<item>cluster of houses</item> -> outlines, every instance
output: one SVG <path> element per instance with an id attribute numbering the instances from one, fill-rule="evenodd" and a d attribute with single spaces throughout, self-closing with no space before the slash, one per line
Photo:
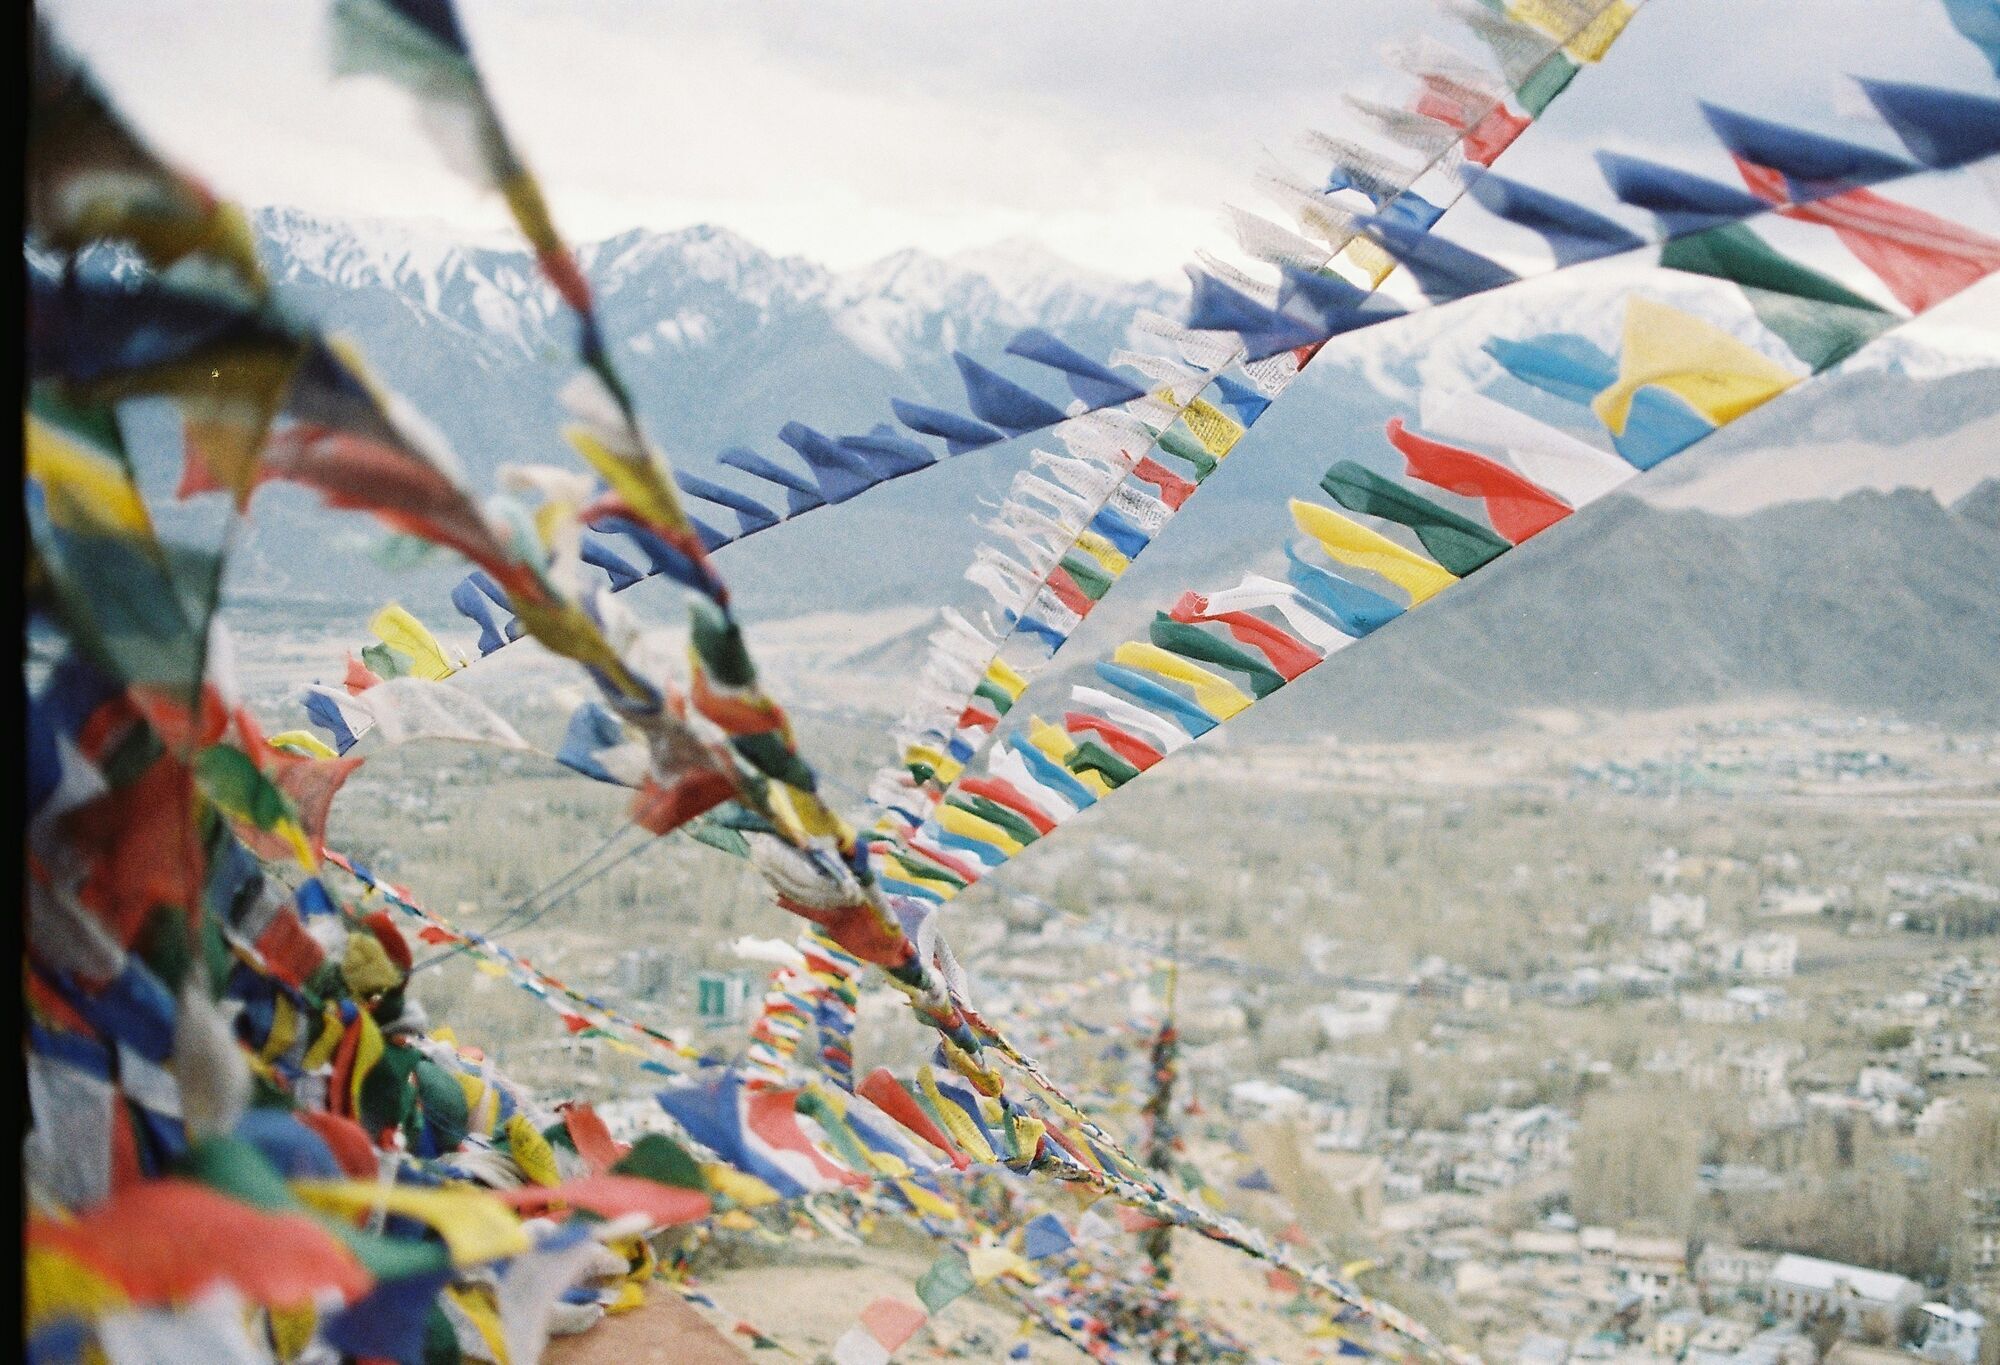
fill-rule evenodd
<path id="1" fill-rule="evenodd" d="M 1486 1338 L 1490 1359 L 1512 1358 L 1519 1365 L 1574 1365 L 1609 1361 L 1619 1365 L 1823 1365 L 1879 1365 L 1926 1360 L 1942 1365 L 1978 1365 L 1987 1322 L 1982 1312 L 1933 1298 L 1916 1282 L 1894 1273 L 1797 1254 L 1764 1252 L 1726 1245 L 1702 1246 L 1692 1258 L 1681 1239 L 1628 1233 L 1555 1220 L 1503 1236 L 1475 1226 L 1431 1242 L 1421 1269 L 1424 1278 L 1449 1294 L 1458 1315 L 1472 1325 L 1492 1328 Z"/>

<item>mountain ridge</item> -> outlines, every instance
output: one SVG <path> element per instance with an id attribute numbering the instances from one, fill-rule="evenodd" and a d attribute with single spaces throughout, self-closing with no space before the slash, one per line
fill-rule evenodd
<path id="1" fill-rule="evenodd" d="M 1337 666 L 1309 691 L 1336 697 L 1343 715 L 1396 730 L 1499 724 L 1543 696 L 1589 705 L 1700 699 L 1737 681 L 1761 690 L 1797 684 L 1835 699 L 1976 720 L 2000 694 L 1993 666 L 1959 648 L 1965 638 L 2000 649 L 1976 613 L 2000 620 L 2000 603 L 1907 569 L 1932 543 L 1949 544 L 1965 581 L 1991 580 L 1963 540 L 2000 530 L 2000 485 L 1966 492 L 1963 512 L 1913 512 L 1899 498 L 1816 500 L 1806 478 L 1798 501 L 1732 518 L 1636 501 L 1673 487 L 1681 461 L 1524 549 L 1520 568 L 1569 545 L 1577 561 L 1534 576 L 1500 566 Z M 955 407 L 963 403 L 949 351 L 997 352 L 1020 326 L 1043 325 L 1100 356 L 1123 343 L 1140 308 L 1173 309 L 1168 290 L 1074 271 L 1033 243 L 1014 241 L 942 258 L 908 250 L 845 272 L 766 251 L 726 228 L 698 226 L 671 233 L 627 232 L 579 249 L 612 344 L 649 426 L 678 467 L 713 474 L 715 450 L 742 443 L 776 454 L 775 430 L 795 418 L 832 433 L 863 430 L 886 417 L 890 393 Z M 261 211 L 252 220 L 281 297 L 305 317 L 358 338 L 377 370 L 444 430 L 481 486 L 501 462 L 571 462 L 558 437 L 570 324 L 524 252 L 457 240 L 419 224 L 353 225 L 293 212 Z M 777 527 L 721 558 L 750 618 L 969 599 L 962 578 L 980 504 L 997 502 L 1026 451 L 1020 441 L 872 490 L 863 501 Z M 1425 349 L 1427 328 L 1399 340 L 1387 329 L 1375 355 L 1327 355 L 1258 429 L 1257 458 L 1229 460 L 1205 494 L 1206 514 L 1175 523 L 1090 628 L 1132 630 L 1161 593 L 1214 576 L 1208 565 L 1272 567 L 1278 536 L 1257 522 L 1333 457 L 1382 460 L 1381 424 L 1397 405 L 1374 380 Z M 2000 409 L 1992 369 L 1919 380 L 1892 364 L 1823 376 L 1810 399 L 1785 399 L 1747 417 L 1684 460 L 1729 463 L 1789 450 L 1787 470 L 1810 472 L 1813 453 L 1843 441 L 1889 449 L 1970 429 Z M 459 624 L 442 603 L 458 565 L 390 573 L 360 555 L 327 555 L 330 536 L 352 544 L 378 535 L 366 520 L 326 513 L 303 490 L 273 486 L 260 492 L 256 526 L 232 578 L 233 591 L 270 600 L 316 599 L 361 621 L 383 600 L 402 599 L 444 632 Z M 1742 600 L 1792 600 L 1885 658 L 1848 667 L 1771 616 L 1759 627 Z M 1431 635 L 1489 599 L 1502 616 L 1534 624 L 1533 642 L 1497 688 L 1465 641 L 1480 641 L 1487 659 L 1510 658 L 1499 621 L 1473 614 L 1459 639 Z M 1765 556 L 1760 537 L 1809 553 L 1797 525 L 1846 557 L 1799 577 Z M 1648 684 L 1632 640 L 1683 649 L 1675 668 Z M 1924 656 L 1950 661 L 1959 685 L 1927 688 L 1903 663 Z M 135 434 L 177 453 L 178 434 L 165 411 L 136 417 Z M 1551 675 L 1546 658 L 1594 658 L 1582 681 Z M 1896 622 L 1944 633 L 1899 654 Z M 1510 305 L 1493 298 L 1466 308 L 1471 327 Z M 1716 577 L 1729 564 L 1745 585 L 1733 593 Z M 1605 643 L 1601 659 L 1576 653 L 1585 637 Z M 1712 620 L 1675 621 L 1677 601 Z M 1759 628 L 1778 663 L 1753 655 Z M 1833 580 L 1849 585 L 1843 602 L 1820 591 Z M 1258 709 L 1282 723 L 1288 700 Z"/>

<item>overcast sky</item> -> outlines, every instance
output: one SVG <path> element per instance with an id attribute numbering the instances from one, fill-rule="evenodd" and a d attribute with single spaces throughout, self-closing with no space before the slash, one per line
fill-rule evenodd
<path id="1" fill-rule="evenodd" d="M 566 233 L 583 241 L 636 226 L 728 225 L 767 247 L 846 267 L 913 245 L 942 254 L 1016 235 L 1036 237 L 1072 259 L 1122 276 L 1173 276 L 1196 244 L 1220 245 L 1219 205 L 1257 202 L 1246 186 L 1265 146 L 1289 155 L 1302 128 L 1336 125 L 1341 91 L 1395 92 L 1380 51 L 1386 41 L 1450 29 L 1431 0 L 1261 0 L 1254 6 L 1163 0 L 1135 3 L 1017 0 L 1005 5 L 686 0 L 464 0 L 467 25 L 516 139 L 543 177 Z M 417 129 L 410 100 L 377 79 L 330 79 L 322 6 L 250 0 L 52 0 L 41 6 L 163 148 L 228 195 L 252 204 L 286 204 L 326 213 L 439 219 L 468 234 L 502 228 L 500 205 L 450 175 Z M 1651 0 L 1601 69 L 1586 74 L 1508 161 L 1514 174 L 1603 199 L 1578 144 L 1627 146 L 1695 166 L 1716 154 L 1693 106 L 1694 93 L 1893 146 L 1842 91 L 1844 70 L 1990 90 L 1993 76 L 1932 0 Z"/>

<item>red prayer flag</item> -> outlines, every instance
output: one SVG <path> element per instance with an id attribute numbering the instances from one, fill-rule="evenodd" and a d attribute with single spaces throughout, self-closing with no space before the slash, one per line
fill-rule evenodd
<path id="1" fill-rule="evenodd" d="M 892 1354 L 909 1340 L 927 1322 L 927 1314 L 915 1307 L 886 1295 L 869 1304 L 860 1315 L 861 1323 L 884 1349 Z"/>
<path id="2" fill-rule="evenodd" d="M 378 1179 L 380 1173 L 375 1146 L 364 1129 L 351 1120 L 325 1111 L 301 1109 L 294 1112 L 294 1116 L 326 1142 L 342 1172 L 352 1179 Z"/>
<path id="3" fill-rule="evenodd" d="M 1548 528 L 1572 512 L 1568 504 L 1511 469 L 1481 455 L 1409 431 L 1400 417 L 1390 418 L 1385 432 L 1391 445 L 1404 456 L 1408 473 L 1414 478 L 1458 494 L 1483 500 L 1495 531 L 1516 545 Z"/>
<path id="4" fill-rule="evenodd" d="M 1087 616 L 1095 604 L 1082 590 L 1065 567 L 1059 564 L 1048 574 L 1047 583 L 1049 588 L 1063 605 L 1080 616 Z"/>
<path id="5" fill-rule="evenodd" d="M 1149 456 L 1140 460 L 1132 469 L 1133 475 L 1156 488 L 1162 501 L 1177 511 L 1196 488 L 1195 484 L 1161 465 Z"/>
<path id="6" fill-rule="evenodd" d="M 25 1235 L 29 1247 L 48 1246 L 89 1266 L 119 1285 L 137 1306 L 187 1302 L 216 1284 L 229 1284 L 254 1303 L 283 1307 L 299 1306 L 330 1290 L 350 1304 L 368 1291 L 374 1282 L 349 1249 L 328 1229 L 304 1214 L 267 1212 L 244 1204 L 191 1180 L 172 1177 L 135 1183 L 69 1223 L 32 1217 Z"/>
<path id="7" fill-rule="evenodd" d="M 1164 755 L 1152 745 L 1105 719 L 1089 713 L 1071 711 L 1064 714 L 1064 728 L 1072 734 L 1081 732 L 1094 733 L 1115 753 L 1129 763 L 1143 771 L 1164 759 Z"/>
<path id="8" fill-rule="evenodd" d="M 968 882 L 979 880 L 980 872 L 969 864 L 932 847 L 909 840 L 906 848 L 921 861 L 932 862 Z"/>
<path id="9" fill-rule="evenodd" d="M 1041 834 L 1048 834 L 1054 827 L 1054 822 L 1026 796 L 1006 780 L 988 776 L 962 779 L 957 785 L 960 791 L 991 800 L 1024 818 Z"/>
<path id="10" fill-rule="evenodd" d="M 301 988 L 325 960 L 325 951 L 305 928 L 294 909 L 288 905 L 279 907 L 253 945 L 274 975 L 294 988 Z"/>
<path id="11" fill-rule="evenodd" d="M 350 695 L 358 695 L 381 682 L 381 678 L 366 665 L 355 658 L 350 654 L 347 659 L 344 686 Z"/>
<path id="12" fill-rule="evenodd" d="M 992 731 L 998 725 L 998 716 L 990 711 L 968 705 L 960 714 L 956 722 L 956 729 L 974 729 Z"/>
<path id="13" fill-rule="evenodd" d="M 1792 204 L 1783 173 L 1737 158 L 1738 169 L 1752 193 L 1777 206 L 1784 216 L 1829 227 L 1846 247 L 1906 307 L 1920 314 L 2000 269 L 2000 241 L 1949 220 L 1900 203 L 1865 188 L 1851 189 L 1803 204 Z"/>
<path id="14" fill-rule="evenodd" d="M 630 815 L 634 823 L 657 835 L 664 835 L 736 795 L 735 785 L 728 776 L 714 769 L 698 769 L 679 778 L 670 786 L 663 786 L 649 775 L 634 798 Z"/>
<path id="15" fill-rule="evenodd" d="M 1182 594 L 1169 616 L 1180 623 L 1215 622 L 1225 625 L 1235 639 L 1258 650 L 1288 683 L 1324 660 L 1323 655 L 1305 642 L 1273 625 L 1243 611 L 1210 612 L 1204 595 L 1192 591 Z"/>
<path id="16" fill-rule="evenodd" d="M 630 1151 L 628 1146 L 614 1141 L 603 1121 L 587 1103 L 573 1102 L 560 1107 L 566 1130 L 574 1146 L 594 1175 L 601 1175 Z M 565 1015 L 565 1023 L 576 1017 Z"/>
<path id="17" fill-rule="evenodd" d="M 697 1191 L 665 1185 L 643 1177 L 610 1173 L 602 1173 L 567 1181 L 554 1188 L 531 1186 L 495 1193 L 507 1204 L 525 1213 L 538 1212 L 555 1205 L 586 1211 L 608 1219 L 631 1213 L 643 1214 L 657 1227 L 678 1226 L 708 1217 L 712 1206 L 709 1197 Z"/>
<path id="18" fill-rule="evenodd" d="M 1129 1233 L 1136 1233 L 1164 1226 L 1163 1220 L 1156 1218 L 1128 1205 L 1120 1205 L 1116 1210 L 1119 1223 L 1122 1229 Z"/>
<path id="19" fill-rule="evenodd" d="M 903 1127 L 945 1155 L 957 1169 L 965 1169 L 970 1163 L 968 1158 L 918 1104 L 891 1072 L 879 1066 L 862 1080 L 856 1091 Z"/>

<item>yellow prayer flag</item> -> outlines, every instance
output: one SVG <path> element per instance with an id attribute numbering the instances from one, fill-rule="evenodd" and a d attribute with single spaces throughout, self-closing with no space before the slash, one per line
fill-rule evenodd
<path id="1" fill-rule="evenodd" d="M 302 1060 L 302 1068 L 307 1071 L 315 1071 L 329 1062 L 343 1035 L 343 1026 L 337 1006 L 329 1002 L 323 1009 L 321 1031 L 310 1046 Z"/>
<path id="2" fill-rule="evenodd" d="M 563 428 L 563 435 L 587 462 L 631 508 L 640 521 L 682 534 L 692 530 L 675 492 L 660 472 L 660 461 L 642 447 L 625 443 L 626 434 L 599 427 L 573 425 Z M 622 412 L 614 420 L 624 421 Z M 614 448 L 613 440 L 625 448 Z"/>
<path id="3" fill-rule="evenodd" d="M 702 1164 L 703 1178 L 713 1192 L 723 1195 L 744 1207 L 756 1207 L 776 1202 L 781 1197 L 769 1184 L 755 1177 L 718 1162 Z M 744 1214 L 740 1223 L 723 1222 L 725 1227 L 755 1226 L 753 1221 Z M 731 1213 L 741 1214 L 739 1209 Z"/>
<path id="4" fill-rule="evenodd" d="M 514 1214 L 492 1195 L 469 1187 L 438 1189 L 364 1181 L 303 1180 L 292 1182 L 291 1188 L 301 1201 L 323 1211 L 349 1216 L 368 1213 L 379 1207 L 425 1224 L 440 1235 L 457 1266 L 475 1265 L 516 1255 L 531 1249 L 532 1243 Z"/>
<path id="5" fill-rule="evenodd" d="M 308 757 L 330 759 L 339 757 L 336 751 L 312 733 L 302 730 L 287 730 L 270 736 L 267 741 L 271 748 L 303 754 Z"/>
<path id="6" fill-rule="evenodd" d="M 1355 236 L 1343 247 L 1336 258 L 1360 272 L 1368 281 L 1371 289 L 1379 286 L 1395 268 L 1397 263 L 1394 257 L 1374 242 L 1365 237 Z"/>
<path id="7" fill-rule="evenodd" d="M 935 747 L 921 744 L 911 744 L 904 751 L 904 765 L 920 764 L 931 768 L 938 782 L 948 785 L 963 773 L 963 766 Z"/>
<path id="8" fill-rule="evenodd" d="M 74 532 L 152 539 L 154 533 L 147 508 L 132 479 L 117 461 L 100 452 L 85 448 L 53 425 L 29 413 L 26 428 L 26 474 L 42 486 L 50 519 L 59 528 Z"/>
<path id="9" fill-rule="evenodd" d="M 517 1113 L 509 1117 L 505 1128 L 509 1154 L 530 1182 L 544 1188 L 552 1188 L 561 1183 L 561 1173 L 551 1144 L 525 1115 Z"/>
<path id="10" fill-rule="evenodd" d="M 510 1359 L 506 1350 L 505 1333 L 489 1290 L 477 1285 L 446 1286 L 444 1296 L 449 1305 L 473 1327 L 495 1361 L 507 1365 Z"/>
<path id="11" fill-rule="evenodd" d="M 942 1094 L 936 1083 L 934 1070 L 927 1065 L 920 1068 L 917 1074 L 919 1087 L 936 1112 L 936 1116 L 957 1145 L 976 1162 L 992 1164 L 998 1157 L 969 1116 L 953 1102 Z"/>
<path id="12" fill-rule="evenodd" d="M 31 1244 L 24 1247 L 24 1322 L 31 1332 L 60 1318 L 78 1318 L 88 1321 L 125 1308 L 130 1303 L 125 1291 L 102 1273 L 64 1252 Z"/>
<path id="13" fill-rule="evenodd" d="M 913 1181 L 899 1180 L 896 1186 L 909 1200 L 913 1207 L 920 1213 L 949 1221 L 957 1221 L 960 1217 L 960 1212 L 954 1204 Z"/>
<path id="14" fill-rule="evenodd" d="M 274 1061 L 290 1049 L 298 1035 L 298 1011 L 281 991 L 275 997 L 272 1023 L 266 1040 L 258 1055 L 265 1062 Z"/>
<path id="15" fill-rule="evenodd" d="M 400 604 L 392 602 L 380 610 L 369 623 L 369 630 L 386 645 L 412 659 L 414 676 L 429 680 L 443 679 L 455 671 L 436 639 L 428 629 Z"/>
<path id="16" fill-rule="evenodd" d="M 1633 16 L 1633 7 L 1625 0 L 1614 0 L 1576 31 L 1577 11 L 1573 4 L 1553 3 L 1549 0 L 1514 0 L 1505 8 L 1508 17 L 1537 29 L 1562 43 L 1564 53 L 1579 63 L 1595 63 L 1602 60 L 1610 46 Z"/>
<path id="17" fill-rule="evenodd" d="M 1027 736 L 1030 743 L 1053 762 L 1067 768 L 1067 757 L 1077 747 L 1075 741 L 1064 731 L 1035 715 L 1031 720 Z M 1075 772 L 1070 774 L 1096 796 L 1101 797 L 1111 789 L 1110 784 L 1094 771 Z"/>
<path id="18" fill-rule="evenodd" d="M 1112 577 L 1119 577 L 1129 566 L 1131 560 L 1097 532 L 1086 530 L 1077 535 L 1076 548 L 1091 556 Z"/>
<path id="19" fill-rule="evenodd" d="M 1246 432 L 1245 427 L 1205 400 L 1197 398 L 1182 411 L 1181 419 L 1209 453 L 1219 458 L 1225 457 Z"/>
<path id="20" fill-rule="evenodd" d="M 1016 1253 L 1004 1247 L 990 1244 L 978 1244 L 966 1249 L 968 1265 L 975 1284 L 984 1285 L 1004 1274 L 1020 1275 L 1030 1273 L 1028 1263 Z"/>
<path id="21" fill-rule="evenodd" d="M 1799 382 L 1799 376 L 1707 321 L 1639 294 L 1628 299 L 1618 379 L 1591 402 L 1593 410 L 1613 433 L 1624 434 L 1634 393 L 1642 387 L 1657 386 L 1677 395 L 1705 419 L 1721 427 Z"/>
<path id="22" fill-rule="evenodd" d="M 1048 723 L 1038 716 L 1032 716 L 1027 734 L 1028 741 L 1043 755 L 1059 765 L 1064 763 L 1068 755 L 1075 747 L 1075 743 L 1066 732 Z"/>
<path id="23" fill-rule="evenodd" d="M 1222 677 L 1148 642 L 1127 642 L 1118 646 L 1113 655 L 1114 663 L 1138 668 L 1187 685 L 1193 689 L 1196 705 L 1219 720 L 1229 719 L 1250 706 L 1253 698 Z"/>
<path id="24" fill-rule="evenodd" d="M 1328 508 L 1294 498 L 1289 503 L 1296 524 L 1319 543 L 1331 557 L 1343 563 L 1377 573 L 1408 592 L 1414 607 L 1457 581 L 1456 576 L 1430 560 Z"/>
<path id="25" fill-rule="evenodd" d="M 1026 690 L 1027 680 L 1003 660 L 996 658 L 988 665 L 984 675 L 986 679 L 993 682 L 1011 697 L 1017 699 Z"/>
<path id="26" fill-rule="evenodd" d="M 287 1308 L 272 1307 L 267 1310 L 270 1333 L 275 1354 L 281 1362 L 294 1362 L 311 1343 L 317 1328 L 317 1312 L 311 1302 Z"/>
<path id="27" fill-rule="evenodd" d="M 1024 846 L 1003 828 L 973 813 L 949 804 L 941 804 L 932 815 L 942 828 L 954 834 L 994 845 L 1010 855 L 1020 852 Z"/>
<path id="28" fill-rule="evenodd" d="M 454 1074 L 466 1099 L 468 1115 L 468 1130 L 482 1135 L 491 1136 L 498 1121 L 498 1091 L 471 1073 L 459 1072 Z"/>
<path id="29" fill-rule="evenodd" d="M 368 1074 L 384 1055 L 385 1045 L 380 1029 L 367 1008 L 358 1009 L 354 1023 L 350 1027 L 360 1028 L 351 1074 L 349 1100 L 351 1113 L 358 1115 L 361 1111 L 361 1093 Z M 350 939 L 370 936 L 354 933 Z"/>

